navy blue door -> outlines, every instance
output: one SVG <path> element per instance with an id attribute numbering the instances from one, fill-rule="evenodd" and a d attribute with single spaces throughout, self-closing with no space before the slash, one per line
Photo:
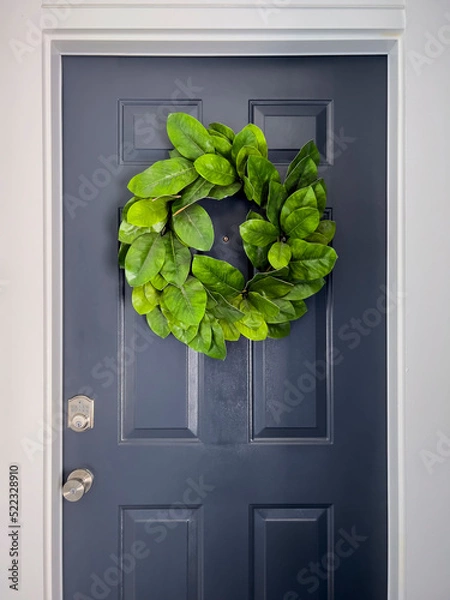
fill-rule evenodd
<path id="1" fill-rule="evenodd" d="M 64 476 L 81 467 L 91 469 L 95 478 L 92 489 L 78 503 L 64 503 L 64 600 L 332 600 L 386 600 L 387 540 L 385 316 L 386 312 L 386 60 L 373 57 L 197 57 L 144 58 L 68 57 L 64 59 L 64 400 L 81 393 L 95 399 L 95 428 L 79 433 L 66 428 L 64 439 Z M 282 172 L 302 144 L 314 137 L 322 155 L 321 173 L 330 190 L 328 211 L 339 225 L 335 245 L 340 258 L 325 290 L 308 302 L 309 313 L 294 325 L 289 338 L 252 344 L 243 339 L 230 345 L 225 363 L 200 356 L 173 339 L 157 339 L 134 311 L 116 259 L 119 210 L 130 197 L 125 187 L 131 176 L 166 156 L 170 146 L 164 128 L 168 112 L 186 111 L 207 123 L 219 120 L 238 130 L 251 120 L 265 130 L 272 159 Z M 247 270 L 237 231 L 248 209 L 247 200 L 204 202 L 214 221 L 216 238 L 212 254 Z"/>

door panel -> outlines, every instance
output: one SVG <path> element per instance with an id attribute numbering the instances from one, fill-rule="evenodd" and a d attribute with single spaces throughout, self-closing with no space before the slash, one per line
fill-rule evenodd
<path id="1" fill-rule="evenodd" d="M 385 302 L 386 260 L 386 59 L 375 57 L 158 58 L 64 57 L 64 398 L 83 393 L 95 399 L 95 429 L 81 433 L 64 431 L 64 474 L 83 466 L 95 474 L 93 489 L 79 502 L 64 505 L 64 599 L 159 600 L 348 600 L 386 600 L 387 547 Z M 244 340 L 231 344 L 224 363 L 196 354 L 174 339 L 157 339 L 131 307 L 130 292 L 118 267 L 116 235 L 121 208 L 128 199 L 127 180 L 154 161 L 166 158 L 170 144 L 165 133 L 165 117 L 172 111 L 185 111 L 207 123 L 220 120 L 239 130 L 250 120 L 266 131 L 270 155 L 282 174 L 300 146 L 313 136 L 322 154 L 320 170 L 328 185 L 328 213 L 339 223 L 335 246 L 340 258 L 324 290 L 308 302 L 308 314 L 294 324 L 289 338 L 253 344 Z M 232 199 L 202 202 L 213 218 L 216 236 L 211 255 L 228 261 L 250 274 L 237 231 L 250 206 L 242 195 Z"/>

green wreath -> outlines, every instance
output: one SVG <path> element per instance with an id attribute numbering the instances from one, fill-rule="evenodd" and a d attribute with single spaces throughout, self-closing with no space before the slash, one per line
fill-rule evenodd
<path id="1" fill-rule="evenodd" d="M 191 115 L 173 112 L 167 118 L 167 133 L 175 149 L 169 152 L 170 158 L 157 162 L 131 179 L 127 187 L 134 195 L 123 208 L 119 236 L 120 245 L 119 262 L 132 289 L 132 304 L 139 314 L 146 315 L 147 323 L 156 335 L 165 338 L 171 334 L 194 350 L 220 360 L 226 358 L 226 341 L 237 341 L 241 335 L 253 341 L 286 337 L 290 332 L 290 322 L 302 317 L 307 311 L 305 299 L 317 293 L 324 285 L 324 277 L 332 271 L 337 257 L 335 250 L 328 245 L 333 238 L 336 227 L 334 221 L 321 219 L 326 205 L 326 189 L 324 181 L 318 178 L 319 151 L 312 140 L 303 146 L 289 166 L 283 184 L 276 168 L 268 159 L 268 147 L 263 132 L 253 124 L 247 124 L 237 135 L 226 125 L 212 122 L 207 129 Z M 220 200 L 234 195 L 243 187 L 246 198 L 254 204 L 240 230 L 244 250 L 256 273 L 247 283 L 243 274 L 229 263 L 203 254 L 211 249 L 214 241 L 214 230 L 210 215 L 197 202 L 206 198 Z"/>

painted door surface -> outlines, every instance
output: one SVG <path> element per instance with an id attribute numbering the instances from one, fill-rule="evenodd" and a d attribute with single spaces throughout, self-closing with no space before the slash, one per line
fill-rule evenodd
<path id="1" fill-rule="evenodd" d="M 95 399 L 95 428 L 81 433 L 64 430 L 64 476 L 83 466 L 95 475 L 93 487 L 79 502 L 64 504 L 64 600 L 345 600 L 385 600 L 387 573 L 386 400 L 385 321 L 390 302 L 386 290 L 386 60 L 375 57 L 160 58 L 66 57 L 63 64 L 64 158 L 64 402 L 80 393 Z M 290 338 L 252 344 L 244 339 L 231 344 L 224 363 L 196 354 L 174 339 L 157 339 L 131 307 L 130 294 L 116 261 L 119 212 L 130 196 L 125 186 L 131 177 L 157 160 L 167 158 L 166 115 L 175 111 L 186 111 L 205 122 L 221 121 L 238 130 L 251 120 L 266 132 L 271 158 L 282 173 L 301 145 L 314 137 L 323 157 L 320 172 L 329 187 L 328 212 L 339 224 L 334 245 L 340 257 L 332 277 L 318 296 L 307 301 L 309 313 L 293 325 Z M 249 274 L 239 239 L 238 228 L 250 206 L 240 195 L 220 202 L 203 201 L 216 226 L 213 256 L 227 260 Z"/>

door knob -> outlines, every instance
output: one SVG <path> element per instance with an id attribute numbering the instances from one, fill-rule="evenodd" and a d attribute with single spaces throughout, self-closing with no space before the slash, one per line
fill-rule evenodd
<path id="1" fill-rule="evenodd" d="M 71 472 L 68 477 L 66 482 L 63 487 L 62 492 L 64 498 L 70 502 L 77 502 L 91 489 L 94 479 L 94 475 L 87 469 L 78 469 Z"/>

